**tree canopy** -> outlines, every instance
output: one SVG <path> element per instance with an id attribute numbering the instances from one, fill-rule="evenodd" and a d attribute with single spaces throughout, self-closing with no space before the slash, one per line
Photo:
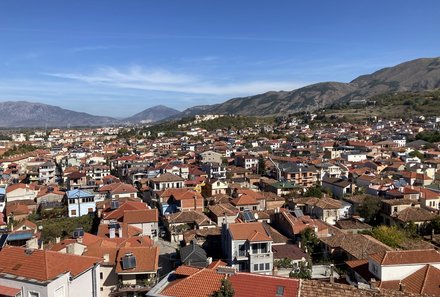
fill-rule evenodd
<path id="1" fill-rule="evenodd" d="M 215 291 L 211 294 L 211 297 L 233 297 L 235 294 L 235 292 L 230 281 L 227 279 L 223 279 L 222 278 L 221 283 L 219 290 Z"/>

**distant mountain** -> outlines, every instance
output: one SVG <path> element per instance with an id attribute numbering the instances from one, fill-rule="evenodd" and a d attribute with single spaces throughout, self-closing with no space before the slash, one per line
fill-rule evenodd
<path id="1" fill-rule="evenodd" d="M 171 117 L 175 115 L 180 114 L 180 111 L 162 105 L 158 105 L 144 110 L 130 117 L 123 120 L 125 122 L 135 123 L 139 123 L 141 122 L 143 123 L 156 122 L 166 118 Z"/>
<path id="2" fill-rule="evenodd" d="M 102 116 L 96 116 L 81 112 L 77 112 L 50 105 L 21 101 L 8 101 L 6 102 L 0 102 L 0 127 L 55 127 L 78 126 L 101 126 L 110 125 L 118 121 L 114 118 Z"/>
<path id="3" fill-rule="evenodd" d="M 349 83 L 331 82 L 324 82 L 311 85 L 292 91 L 269 92 L 252 96 L 231 99 L 221 104 L 198 106 L 192 107 L 173 117 L 173 119 L 191 116 L 198 114 L 235 114 L 259 116 L 276 115 L 281 115 L 303 111 L 311 111 L 329 106 L 335 103 L 341 103 L 356 99 L 367 99 L 373 96 L 387 93 L 408 91 L 415 92 L 440 88 L 440 58 L 422 58 L 403 63 L 393 67 L 385 68 L 371 74 L 360 76 Z"/>

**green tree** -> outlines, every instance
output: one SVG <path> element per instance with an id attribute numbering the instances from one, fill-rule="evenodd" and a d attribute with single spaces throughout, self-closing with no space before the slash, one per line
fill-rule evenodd
<path id="1" fill-rule="evenodd" d="M 319 243 L 319 239 L 318 239 L 316 234 L 312 228 L 308 227 L 307 227 L 300 233 L 301 235 L 301 241 L 303 249 L 308 252 L 312 254 L 317 248 Z"/>
<path id="2" fill-rule="evenodd" d="M 378 240 L 393 248 L 397 248 L 401 247 L 401 244 L 404 243 L 407 238 L 406 233 L 405 231 L 395 226 L 391 226 L 391 227 L 383 225 L 372 229 L 371 235 Z"/>
<path id="3" fill-rule="evenodd" d="M 368 195 L 365 199 L 363 203 L 359 206 L 358 211 L 360 216 L 365 219 L 367 223 L 371 224 L 375 224 L 377 223 L 377 219 L 379 214 L 381 205 L 381 201 L 379 197 Z"/>
<path id="4" fill-rule="evenodd" d="M 316 186 L 308 189 L 304 194 L 305 197 L 315 197 L 322 198 L 323 194 L 321 187 L 317 186 Z"/>
<path id="5" fill-rule="evenodd" d="M 418 151 L 419 150 L 416 150 L 412 151 L 408 154 L 409 156 L 414 158 L 415 157 L 416 157 L 422 160 L 424 159 L 424 154 Z"/>
<path id="6" fill-rule="evenodd" d="M 119 148 L 117 152 L 118 154 L 118 155 L 122 156 L 130 152 L 129 151 L 127 148 L 120 148 L 120 150 Z"/>
<path id="7" fill-rule="evenodd" d="M 211 297 L 233 297 L 235 294 L 235 292 L 230 281 L 227 279 L 223 279 L 222 278 L 221 283 L 219 290 L 215 291 L 211 294 Z"/>
<path id="8" fill-rule="evenodd" d="M 298 268 L 297 268 L 293 271 L 289 273 L 289 277 L 293 278 L 306 279 L 311 279 L 311 270 L 308 266 L 308 263 L 302 262 L 300 262 L 300 264 Z"/>
<path id="9" fill-rule="evenodd" d="M 257 167 L 258 172 L 260 175 L 264 175 L 266 172 L 266 166 L 264 158 L 261 155 L 258 161 L 258 169 Z"/>
<path id="10" fill-rule="evenodd" d="M 435 234 L 440 232 L 440 216 L 437 216 L 435 219 L 431 220 L 430 225 L 431 228 L 434 229 Z"/>

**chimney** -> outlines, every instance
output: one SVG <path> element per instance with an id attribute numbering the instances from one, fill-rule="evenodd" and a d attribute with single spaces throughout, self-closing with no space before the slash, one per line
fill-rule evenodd
<path id="1" fill-rule="evenodd" d="M 112 228 L 109 228 L 109 238 L 111 239 L 115 238 L 116 232 L 114 231 L 116 231 L 114 227 L 110 227 Z"/>
<path id="2" fill-rule="evenodd" d="M 275 265 L 273 268 L 273 276 L 277 276 L 278 274 L 278 269 Z"/>
<path id="3" fill-rule="evenodd" d="M 334 283 L 334 264 L 330 264 L 330 283 Z"/>
<path id="4" fill-rule="evenodd" d="M 83 237 L 81 236 L 80 235 L 77 239 L 77 243 L 78 243 L 82 244 L 83 242 Z"/>
<path id="5" fill-rule="evenodd" d="M 60 243 L 60 237 L 56 237 L 55 240 L 56 243 Z"/>
<path id="6" fill-rule="evenodd" d="M 401 281 L 399 284 L 399 291 L 404 292 L 405 292 L 405 283 L 404 285 Z"/>
<path id="7" fill-rule="evenodd" d="M 373 290 L 377 289 L 376 288 L 376 280 L 375 278 L 371 278 L 370 283 L 370 288 Z"/>
<path id="8" fill-rule="evenodd" d="M 122 225 L 118 230 L 118 234 L 119 238 L 122 238 L 123 236 Z"/>
<path id="9" fill-rule="evenodd" d="M 197 210 L 197 196 L 195 195 L 193 196 L 194 202 L 194 210 Z"/>

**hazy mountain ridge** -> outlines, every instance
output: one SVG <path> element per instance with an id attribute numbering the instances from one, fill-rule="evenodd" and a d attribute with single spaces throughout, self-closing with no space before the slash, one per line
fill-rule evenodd
<path id="1" fill-rule="evenodd" d="M 55 106 L 39 103 L 23 101 L 7 101 L 5 102 L 0 102 L 0 127 L 56 127 L 79 126 L 91 126 L 110 125 L 119 121 L 116 119 L 104 116 L 97 116 L 82 112 L 78 112 L 65 109 Z"/>
<path id="2" fill-rule="evenodd" d="M 373 73 L 360 76 L 349 83 L 333 82 L 322 82 L 291 91 L 269 92 L 257 95 L 230 99 L 223 103 L 209 106 L 195 107 L 184 110 L 178 117 L 192 116 L 198 113 L 226 114 L 226 113 L 257 116 L 278 115 L 303 111 L 311 111 L 329 106 L 335 103 L 349 101 L 355 99 L 367 99 L 373 96 L 390 92 L 413 91 L 422 91 L 440 88 L 440 58 L 422 58 L 399 64 L 393 67 L 384 68 Z"/>
<path id="3" fill-rule="evenodd" d="M 156 122 L 161 120 L 181 113 L 181 112 L 175 109 L 162 105 L 158 105 L 144 110 L 130 117 L 123 119 L 125 120 L 122 121 L 131 123 L 150 122 Z"/>
<path id="4" fill-rule="evenodd" d="M 0 127 L 34 127 L 101 126 L 124 123 L 155 122 L 193 116 L 197 114 L 237 114 L 251 116 L 283 115 L 303 111 L 312 111 L 330 106 L 335 103 L 343 103 L 355 99 L 367 99 L 377 95 L 396 92 L 416 92 L 432 90 L 440 88 L 440 58 L 422 58 L 399 64 L 393 67 L 384 68 L 373 73 L 360 76 L 348 83 L 334 82 L 323 82 L 307 86 L 291 91 L 271 91 L 261 94 L 245 97 L 234 98 L 219 104 L 194 106 L 181 112 L 171 108 L 161 105 L 149 108 L 123 120 L 118 120 L 112 117 L 96 116 L 81 112 L 77 112 L 50 105 L 21 101 L 0 102 L 0 111 L 2 115 L 0 119 Z"/>

